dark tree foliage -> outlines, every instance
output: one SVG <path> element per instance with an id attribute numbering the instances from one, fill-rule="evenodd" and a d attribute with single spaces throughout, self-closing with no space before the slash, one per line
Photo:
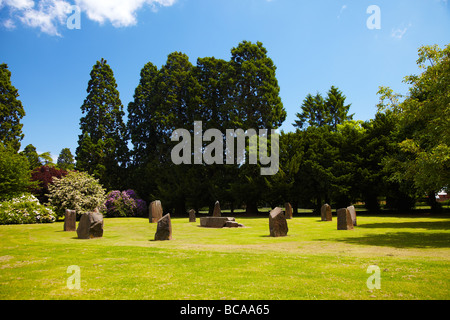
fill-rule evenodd
<path id="1" fill-rule="evenodd" d="M 345 105 L 346 96 L 337 88 L 332 86 L 328 92 L 325 99 L 319 92 L 314 96 L 308 93 L 301 106 L 301 112 L 296 114 L 298 120 L 295 120 L 294 126 L 300 129 L 304 129 L 309 126 L 315 127 L 330 126 L 336 132 L 337 125 L 353 119 L 353 115 L 348 115 L 351 104 Z"/>
<path id="2" fill-rule="evenodd" d="M 389 110 L 381 110 L 369 121 L 354 121 L 344 93 L 333 85 L 325 96 L 308 94 L 303 101 L 295 122 L 296 132 L 280 133 L 280 168 L 275 176 L 261 176 L 260 165 L 249 164 L 249 148 L 245 150 L 246 159 L 243 163 L 225 164 L 187 164 L 175 165 L 171 160 L 170 152 L 176 144 L 169 138 L 175 129 L 187 129 L 193 138 L 193 121 L 202 121 L 203 133 L 209 129 L 217 129 L 223 133 L 228 129 L 278 129 L 287 117 L 281 100 L 275 65 L 262 44 L 244 41 L 232 49 L 229 61 L 212 57 L 198 58 L 194 67 L 186 54 L 178 52 L 171 53 L 163 66 L 159 69 L 149 62 L 142 69 L 140 82 L 135 91 L 134 99 L 128 106 L 128 129 L 134 149 L 129 175 L 133 184 L 126 186 L 137 190 L 148 202 L 160 198 L 165 204 L 165 211 L 183 214 L 189 209 L 212 208 L 216 200 L 221 201 L 222 208 L 246 207 L 246 213 L 255 214 L 261 206 L 281 206 L 290 201 L 296 214 L 299 208 L 311 208 L 317 213 L 326 201 L 334 208 L 344 207 L 362 200 L 369 211 L 378 211 L 383 207 L 406 211 L 413 206 L 419 191 L 429 193 L 429 198 L 438 186 L 448 188 L 447 168 L 448 160 L 448 111 L 448 96 L 440 94 L 448 87 L 445 75 L 448 70 L 448 49 L 423 48 L 420 57 L 422 65 L 427 56 L 432 65 L 422 76 L 411 76 L 406 80 L 413 85 L 410 95 L 403 104 L 397 104 Z M 87 135 L 85 140 L 94 158 L 102 156 L 102 146 Z M 382 92 L 384 98 L 395 102 L 394 96 Z M 202 141 L 203 150 L 210 142 Z M 191 161 L 196 152 L 191 148 Z M 413 175 L 416 169 L 421 175 Z M 436 167 L 430 167 L 436 161 Z"/>
<path id="3" fill-rule="evenodd" d="M 22 130 L 23 124 L 20 123 L 21 119 L 26 115 L 22 103 L 18 98 L 19 96 L 18 91 L 11 83 L 11 74 L 6 64 L 2 63 L 0 66 L 0 141 L 4 146 L 9 145 L 14 151 L 18 152 L 20 148 L 20 142 L 24 137 Z"/>
<path id="4" fill-rule="evenodd" d="M 255 212 L 262 197 L 262 192 L 267 186 L 260 174 L 259 167 L 248 166 L 239 168 L 240 164 L 230 165 L 187 165 L 175 166 L 171 160 L 170 153 L 175 144 L 170 138 L 173 131 L 180 128 L 186 129 L 193 134 L 194 121 L 202 121 L 203 132 L 214 127 L 225 134 L 226 129 L 276 129 L 282 124 L 286 116 L 279 94 L 280 89 L 275 75 L 276 68 L 273 62 L 267 55 L 267 51 L 260 42 L 255 44 L 245 41 L 231 50 L 231 61 L 211 57 L 199 58 L 196 66 L 191 64 L 187 55 L 176 51 L 169 55 L 165 64 L 159 70 L 151 63 L 147 63 L 142 70 L 139 84 L 135 91 L 134 100 L 128 106 L 128 128 L 134 148 L 132 174 L 136 183 L 132 186 L 149 201 L 156 198 L 164 198 L 175 211 L 182 213 L 186 211 L 186 205 L 198 208 L 204 206 L 213 206 L 216 200 L 226 201 L 231 207 L 238 203 L 244 203 Z M 209 143 L 203 142 L 203 148 Z"/>
<path id="5" fill-rule="evenodd" d="M 150 62 L 145 65 L 141 71 L 139 84 L 135 90 L 134 96 L 134 100 L 128 104 L 128 121 L 127 126 L 132 143 L 134 147 L 132 152 L 133 158 L 132 164 L 137 167 L 144 165 L 153 157 L 157 157 L 157 146 L 160 139 L 158 130 L 159 124 L 158 113 L 158 109 L 160 102 L 160 98 L 158 92 L 158 85 L 157 81 L 158 69 Z"/>
<path id="6" fill-rule="evenodd" d="M 30 144 L 25 147 L 25 149 L 20 153 L 22 154 L 26 157 L 29 163 L 29 167 L 31 171 L 32 170 L 42 165 L 41 161 L 40 163 L 39 155 L 37 152 L 36 147 L 35 147 L 31 144 Z"/>
<path id="7" fill-rule="evenodd" d="M 231 50 L 230 72 L 232 79 L 233 91 L 230 98 L 233 112 L 231 120 L 233 125 L 237 128 L 247 129 L 250 128 L 256 129 L 260 128 L 269 129 L 275 129 L 281 126 L 286 117 L 286 112 L 281 101 L 279 94 L 280 90 L 276 76 L 276 67 L 271 59 L 267 55 L 267 51 L 261 42 L 254 44 L 247 41 L 243 41 L 236 47 Z"/>
<path id="8" fill-rule="evenodd" d="M 84 116 L 80 119 L 80 128 L 82 133 L 79 137 L 78 146 L 76 152 L 76 165 L 78 170 L 85 171 L 99 179 L 102 184 L 108 189 L 122 189 L 126 179 L 126 174 L 125 170 L 129 160 L 129 154 L 127 144 L 127 131 L 123 119 L 124 113 L 117 86 L 112 69 L 103 58 L 95 64 L 91 72 L 87 90 L 88 94 L 81 108 L 82 112 Z"/>
<path id="9" fill-rule="evenodd" d="M 69 148 L 63 148 L 60 153 L 57 160 L 57 165 L 59 169 L 66 170 L 73 170 L 75 165 L 74 162 L 74 158 Z"/>

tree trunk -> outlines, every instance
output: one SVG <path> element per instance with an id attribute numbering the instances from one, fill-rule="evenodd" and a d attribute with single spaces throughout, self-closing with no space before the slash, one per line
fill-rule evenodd
<path id="1" fill-rule="evenodd" d="M 293 201 L 292 205 L 293 209 L 293 214 L 294 216 L 298 216 L 298 201 Z"/>
<path id="2" fill-rule="evenodd" d="M 442 211 L 442 207 L 441 203 L 437 202 L 436 199 L 436 194 L 434 191 L 430 191 L 428 194 L 427 201 L 431 208 L 431 212 L 434 213 L 438 213 Z"/>
<path id="3" fill-rule="evenodd" d="M 258 204 L 254 201 L 250 201 L 246 203 L 246 214 L 251 215 L 257 215 L 259 213 L 257 205 Z"/>

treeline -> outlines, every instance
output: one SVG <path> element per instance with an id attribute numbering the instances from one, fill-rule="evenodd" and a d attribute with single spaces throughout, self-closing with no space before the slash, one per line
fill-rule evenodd
<path id="1" fill-rule="evenodd" d="M 231 50 L 231 59 L 227 61 L 213 57 L 199 58 L 195 66 L 191 64 L 187 55 L 177 52 L 170 54 L 165 65 L 159 69 L 150 62 L 143 67 L 139 84 L 135 91 L 134 100 L 128 104 L 128 123 L 123 122 L 124 113 L 112 71 L 105 60 L 98 61 L 92 70 L 88 88 L 88 95 L 82 107 L 84 116 L 81 120 L 82 133 L 76 153 L 77 168 L 88 172 L 99 178 L 103 185 L 110 189 L 134 188 L 145 200 L 161 199 L 167 209 L 180 214 L 186 212 L 188 207 L 197 209 L 213 205 L 218 199 L 232 207 L 237 207 L 245 204 L 248 212 L 256 213 L 268 183 L 260 174 L 258 166 L 246 164 L 224 165 L 174 165 L 171 158 L 171 151 L 176 143 L 171 141 L 171 133 L 181 127 L 194 133 L 194 121 L 203 121 L 203 131 L 213 128 L 225 133 L 226 129 L 275 129 L 281 126 L 286 117 L 279 93 L 280 89 L 275 74 L 276 68 L 262 44 L 244 41 Z M 126 149 L 128 138 L 134 147 L 130 150 Z"/>
<path id="2" fill-rule="evenodd" d="M 185 54 L 178 52 L 171 53 L 162 67 L 158 68 L 150 62 L 143 66 L 133 100 L 127 105 L 128 121 L 124 120 L 125 114 L 112 70 L 103 58 L 94 65 L 83 105 L 75 168 L 93 175 L 109 190 L 134 189 L 145 201 L 162 200 L 165 210 L 175 214 L 185 214 L 188 209 L 212 208 L 218 199 L 222 206 L 233 209 L 245 207 L 247 213 L 257 214 L 259 207 L 280 205 L 290 201 L 296 213 L 298 208 L 312 208 L 316 210 L 325 202 L 340 208 L 361 200 L 370 211 L 378 211 L 383 203 L 384 207 L 400 210 L 410 210 L 419 199 L 426 198 L 433 210 L 439 211 L 440 207 L 435 198 L 437 192 L 450 187 L 450 76 L 450 47 L 442 49 L 436 46 L 426 46 L 419 49 L 418 63 L 424 73 L 404 78 L 411 88 L 405 98 L 384 87 L 379 88 L 380 101 L 375 118 L 367 121 L 354 121 L 344 94 L 333 85 L 324 96 L 320 93 L 307 95 L 302 102 L 295 122 L 296 132 L 281 132 L 279 139 L 280 167 L 276 176 L 264 176 L 260 175 L 260 164 L 239 163 L 232 165 L 183 164 L 175 165 L 171 158 L 171 151 L 177 143 L 170 140 L 172 132 L 181 128 L 194 132 L 194 121 L 203 121 L 203 131 L 214 128 L 224 133 L 228 129 L 278 129 L 286 119 L 286 112 L 281 101 L 275 66 L 262 44 L 244 41 L 231 50 L 231 57 L 229 61 L 211 57 L 199 58 L 194 66 Z M 21 140 L 20 132 L 16 136 L 17 141 Z"/>

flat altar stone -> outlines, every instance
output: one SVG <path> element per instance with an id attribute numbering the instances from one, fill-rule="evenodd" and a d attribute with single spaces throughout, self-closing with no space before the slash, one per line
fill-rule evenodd
<path id="1" fill-rule="evenodd" d="M 227 222 L 231 221 L 235 221 L 235 217 L 201 217 L 200 220 L 200 225 L 201 227 L 212 228 L 224 228 Z"/>

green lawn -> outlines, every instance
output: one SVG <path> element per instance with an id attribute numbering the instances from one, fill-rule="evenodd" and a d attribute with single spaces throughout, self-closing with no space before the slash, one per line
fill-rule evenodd
<path id="1" fill-rule="evenodd" d="M 270 300 L 290 299 L 450 299 L 450 281 L 448 274 L 450 263 L 450 219 L 445 217 L 392 217 L 358 216 L 358 227 L 350 231 L 336 231 L 336 217 L 330 222 L 320 222 L 318 217 L 297 217 L 288 221 L 289 229 L 288 238 L 269 238 L 268 218 L 236 218 L 247 228 L 231 229 L 207 229 L 198 227 L 199 223 L 189 223 L 187 218 L 172 219 L 173 241 L 153 242 L 156 225 L 140 218 L 105 219 L 104 237 L 100 239 L 78 240 L 75 232 L 64 232 L 62 222 L 50 224 L 0 226 L 0 299 L 214 299 Z M 370 275 L 366 272 L 369 265 L 378 265 L 381 271 L 381 289 L 368 290 L 366 283 Z M 70 290 L 67 286 L 67 268 L 72 265 L 80 266 L 81 290 Z"/>

